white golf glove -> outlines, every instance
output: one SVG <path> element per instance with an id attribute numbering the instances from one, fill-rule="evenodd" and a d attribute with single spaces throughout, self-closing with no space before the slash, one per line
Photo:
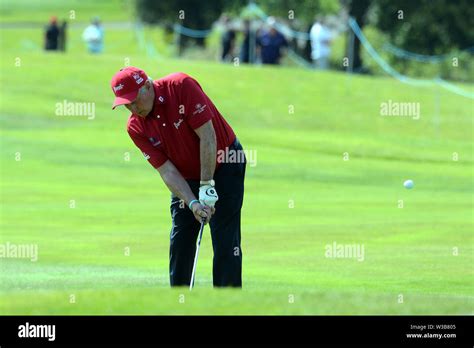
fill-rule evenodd
<path id="1" fill-rule="evenodd" d="M 200 203 L 209 207 L 213 208 L 218 199 L 218 197 L 217 193 L 215 189 L 212 185 L 201 185 L 199 191 L 199 199 Z"/>

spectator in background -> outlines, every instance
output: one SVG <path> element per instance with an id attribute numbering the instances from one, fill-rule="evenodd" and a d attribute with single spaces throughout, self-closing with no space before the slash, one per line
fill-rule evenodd
<path id="1" fill-rule="evenodd" d="M 308 62 L 312 62 L 312 51 L 311 40 L 309 39 L 309 40 L 305 40 L 305 45 L 304 49 L 303 56 Z M 310 39 L 310 34 L 313 24 L 309 24 L 306 31 L 308 35 L 308 36 Z"/>
<path id="2" fill-rule="evenodd" d="M 65 52 L 66 50 L 66 39 L 67 21 L 65 20 L 64 19 L 59 28 L 58 48 L 61 51 Z"/>
<path id="3" fill-rule="evenodd" d="M 221 39 L 222 49 L 221 61 L 231 61 L 234 57 L 234 51 L 236 35 L 235 30 L 231 26 L 231 19 L 227 16 L 223 17 L 224 32 Z"/>
<path id="4" fill-rule="evenodd" d="M 251 24 L 249 20 L 248 19 L 243 21 L 244 27 L 243 33 L 244 37 L 241 46 L 239 58 L 241 63 L 252 63 L 252 61 L 250 58 L 250 54 L 251 34 L 252 36 L 251 29 Z"/>
<path id="5" fill-rule="evenodd" d="M 95 54 L 101 53 L 103 51 L 104 31 L 100 23 L 100 19 L 96 16 L 92 21 L 92 22 L 84 31 L 82 36 L 87 45 L 89 52 Z"/>
<path id="6" fill-rule="evenodd" d="M 257 42 L 257 47 L 260 54 L 261 60 L 263 64 L 279 64 L 282 53 L 281 51 L 283 47 L 288 47 L 288 43 L 284 36 L 276 30 L 273 26 L 275 22 L 274 20 L 269 22 L 270 26 L 269 30 L 258 37 Z"/>
<path id="7" fill-rule="evenodd" d="M 59 29 L 57 25 L 57 18 L 53 16 L 54 17 L 51 17 L 50 21 L 45 30 L 45 50 L 57 50 L 58 48 L 58 43 Z"/>
<path id="8" fill-rule="evenodd" d="M 318 69 L 327 69 L 329 65 L 330 47 L 332 39 L 332 35 L 328 28 L 325 24 L 323 20 L 318 17 L 315 22 L 310 31 L 311 49 L 311 57 L 313 62 L 313 66 Z"/>

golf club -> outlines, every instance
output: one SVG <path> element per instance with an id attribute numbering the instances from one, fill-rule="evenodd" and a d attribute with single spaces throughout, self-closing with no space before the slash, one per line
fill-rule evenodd
<path id="1" fill-rule="evenodd" d="M 198 257 L 200 246 L 200 244 L 202 237 L 204 227 L 204 223 L 205 219 L 204 218 L 201 220 L 201 224 L 197 241 L 195 256 L 192 273 L 191 278 L 190 287 L 190 289 L 191 291 L 194 285 L 195 272 L 197 264 Z"/>

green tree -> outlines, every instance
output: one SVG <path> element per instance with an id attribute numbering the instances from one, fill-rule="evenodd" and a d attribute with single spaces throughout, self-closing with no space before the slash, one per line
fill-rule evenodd
<path id="1" fill-rule="evenodd" d="M 291 10 L 294 17 L 301 21 L 303 24 L 308 25 L 313 23 L 316 15 L 324 15 L 337 12 L 339 10 L 340 6 L 337 1 L 331 0 L 265 0 L 267 1 L 255 2 L 269 15 L 284 18 L 289 18 Z"/>
<path id="2" fill-rule="evenodd" d="M 212 25 L 219 17 L 227 6 L 235 6 L 235 3 L 243 3 L 243 0 L 235 0 L 231 1 L 221 0 L 204 1 L 200 0 L 175 0 L 171 1 L 143 0 L 136 0 L 136 5 L 137 13 L 141 21 L 151 24 L 161 24 L 169 27 L 176 23 L 180 24 L 185 27 L 197 30 L 204 30 L 209 29 Z M 199 45 L 205 47 L 205 42 L 204 38 L 197 38 L 195 39 L 182 35 L 180 39 L 180 51 L 189 43 L 193 41 Z"/>
<path id="3" fill-rule="evenodd" d="M 474 8 L 472 0 L 395 0 L 374 0 L 376 13 L 374 17 L 376 26 L 390 37 L 392 44 L 407 50 L 422 54 L 433 55 L 446 53 L 455 49 L 464 49 L 474 44 Z"/>

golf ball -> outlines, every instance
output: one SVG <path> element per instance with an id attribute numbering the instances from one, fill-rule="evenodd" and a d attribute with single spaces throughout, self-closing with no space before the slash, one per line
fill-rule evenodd
<path id="1" fill-rule="evenodd" d="M 403 186 L 407 189 L 410 189 L 414 187 L 414 183 L 413 180 L 406 180 L 403 185 L 405 185 Z"/>

